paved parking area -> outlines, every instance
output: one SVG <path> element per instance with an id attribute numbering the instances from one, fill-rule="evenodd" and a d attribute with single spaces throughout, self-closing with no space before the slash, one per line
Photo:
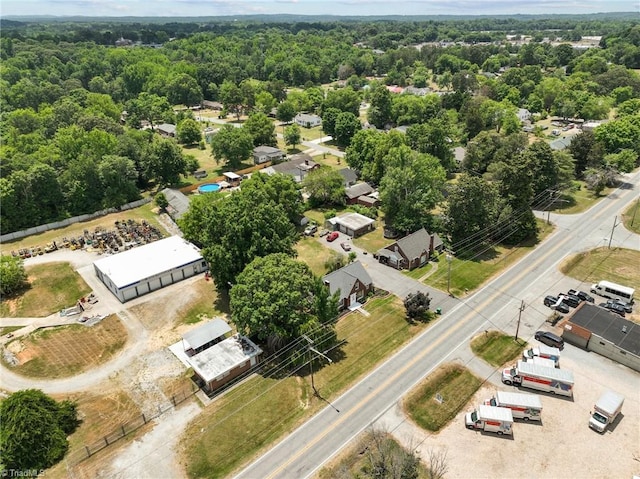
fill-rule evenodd
<path id="1" fill-rule="evenodd" d="M 539 392 L 543 404 L 542 423 L 516 421 L 513 437 L 504 436 L 467 430 L 464 423 L 464 414 L 497 390 L 518 390 L 501 383 L 499 371 L 495 371 L 474 398 L 446 429 L 437 434 L 427 434 L 406 420 L 394 426 L 392 421 L 386 421 L 387 428 L 391 425 L 393 434 L 405 445 L 412 445 L 426 462 L 430 451 L 446 451 L 448 470 L 446 478 L 548 478 L 571 477 L 596 478 L 630 478 L 634 475 L 640 475 L 640 374 L 598 355 L 567 345 L 562 354 L 561 367 L 574 373 L 575 380 L 574 399 L 572 400 Z M 600 435 L 588 427 L 589 414 L 599 395 L 608 387 L 626 396 L 622 413 L 610 429 Z M 533 390 L 522 388 L 521 392 L 538 393 Z"/>

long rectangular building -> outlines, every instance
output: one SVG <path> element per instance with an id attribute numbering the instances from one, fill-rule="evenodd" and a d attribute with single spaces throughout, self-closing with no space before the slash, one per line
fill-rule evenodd
<path id="1" fill-rule="evenodd" d="M 127 301 L 190 277 L 207 270 L 207 265 L 196 246 L 177 236 L 172 236 L 164 239 L 103 258 L 94 262 L 94 267 L 96 274 L 112 293 L 123 303 Z"/>

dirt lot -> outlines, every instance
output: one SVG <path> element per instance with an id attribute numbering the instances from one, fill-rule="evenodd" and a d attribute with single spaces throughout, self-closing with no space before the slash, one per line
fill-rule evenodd
<path id="1" fill-rule="evenodd" d="M 512 387 L 502 385 L 498 372 L 490 378 L 492 384 L 482 388 L 468 405 L 449 426 L 438 434 L 426 434 L 411 424 L 404 423 L 392 433 L 404 444 L 419 444 L 417 451 L 425 461 L 429 451 L 446 451 L 448 467 L 447 478 L 501 478 L 524 477 L 547 478 L 570 477 L 603 478 L 629 478 L 640 472 L 640 444 L 638 433 L 640 421 L 640 374 L 599 356 L 568 345 L 562 353 L 561 368 L 573 371 L 575 378 L 574 400 L 540 393 L 543 405 L 542 424 L 516 421 L 513 437 L 504 436 L 467 430 L 464 424 L 464 414 L 496 390 L 517 390 Z M 611 429 L 601 435 L 588 428 L 589 413 L 601 392 L 609 387 L 626 397 L 622 413 Z M 537 393 L 535 391 L 522 388 L 522 392 Z"/>

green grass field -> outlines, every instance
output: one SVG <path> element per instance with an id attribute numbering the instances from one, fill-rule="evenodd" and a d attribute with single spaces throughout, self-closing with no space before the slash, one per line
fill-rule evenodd
<path id="1" fill-rule="evenodd" d="M 560 270 L 563 274 L 574 278 L 588 285 L 595 283 L 601 280 L 606 280 L 639 289 L 640 285 L 640 251 L 626 249 L 601 247 L 570 257 L 561 265 Z"/>
<path id="2" fill-rule="evenodd" d="M 404 403 L 404 409 L 413 420 L 423 429 L 433 432 L 437 432 L 449 423 L 467 403 L 480 387 L 482 383 L 480 379 L 473 375 L 469 370 L 458 364 L 449 364 L 441 367 L 427 378 L 410 393 Z M 442 402 L 435 400 L 438 394 L 443 398 Z"/>
<path id="3" fill-rule="evenodd" d="M 69 263 L 58 262 L 44 264 L 27 267 L 26 271 L 28 276 L 29 288 L 23 291 L 20 295 L 12 297 L 3 297 L 0 307 L 0 316 L 5 317 L 43 317 L 68 307 L 73 307 L 80 298 L 89 294 L 91 290 L 79 274 L 75 272 Z"/>
<path id="4" fill-rule="evenodd" d="M 629 205 L 629 207 L 623 212 L 622 218 L 625 228 L 637 234 L 640 234 L 640 198 Z"/>
<path id="5" fill-rule="evenodd" d="M 326 407 L 326 402 L 314 396 L 308 375 L 288 377 L 280 380 L 256 376 L 221 397 L 187 427 L 182 440 L 186 453 L 182 457 L 189 477 L 216 478 L 226 477 L 265 447 L 277 441 L 321 408 Z M 341 318 L 336 327 L 339 340 L 345 341 L 340 350 L 329 353 L 335 362 L 314 372 L 314 383 L 324 399 L 330 401 L 423 329 L 423 324 L 411 325 L 405 320 L 403 307 L 399 299 L 388 296 L 369 300 L 365 306 L 370 318 L 354 311 Z"/>
<path id="6" fill-rule="evenodd" d="M 498 367 L 509 361 L 512 361 L 520 356 L 527 342 L 520 340 L 516 341 L 513 336 L 508 336 L 496 331 L 490 331 L 480 334 L 471 341 L 471 348 L 472 352 L 494 367 Z"/>

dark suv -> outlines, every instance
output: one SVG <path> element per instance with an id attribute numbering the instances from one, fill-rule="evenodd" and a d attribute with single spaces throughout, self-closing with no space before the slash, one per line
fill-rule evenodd
<path id="1" fill-rule="evenodd" d="M 569 307 L 565 302 L 559 300 L 557 297 L 549 295 L 545 297 L 543 301 L 545 305 L 561 313 L 566 314 L 570 312 Z"/>
<path id="2" fill-rule="evenodd" d="M 569 294 L 559 294 L 558 297 L 561 298 L 564 303 L 571 307 L 575 308 L 580 304 L 582 300 L 577 296 Z"/>
<path id="3" fill-rule="evenodd" d="M 548 346 L 557 348 L 561 350 L 564 348 L 564 340 L 558 336 L 553 333 L 546 331 L 536 331 L 534 338 L 539 341 Z"/>
<path id="4" fill-rule="evenodd" d="M 587 293 L 583 291 L 577 291 L 571 288 L 568 292 L 569 295 L 573 295 L 578 297 L 579 298 L 583 301 L 594 303 L 594 298 L 590 295 Z"/>

